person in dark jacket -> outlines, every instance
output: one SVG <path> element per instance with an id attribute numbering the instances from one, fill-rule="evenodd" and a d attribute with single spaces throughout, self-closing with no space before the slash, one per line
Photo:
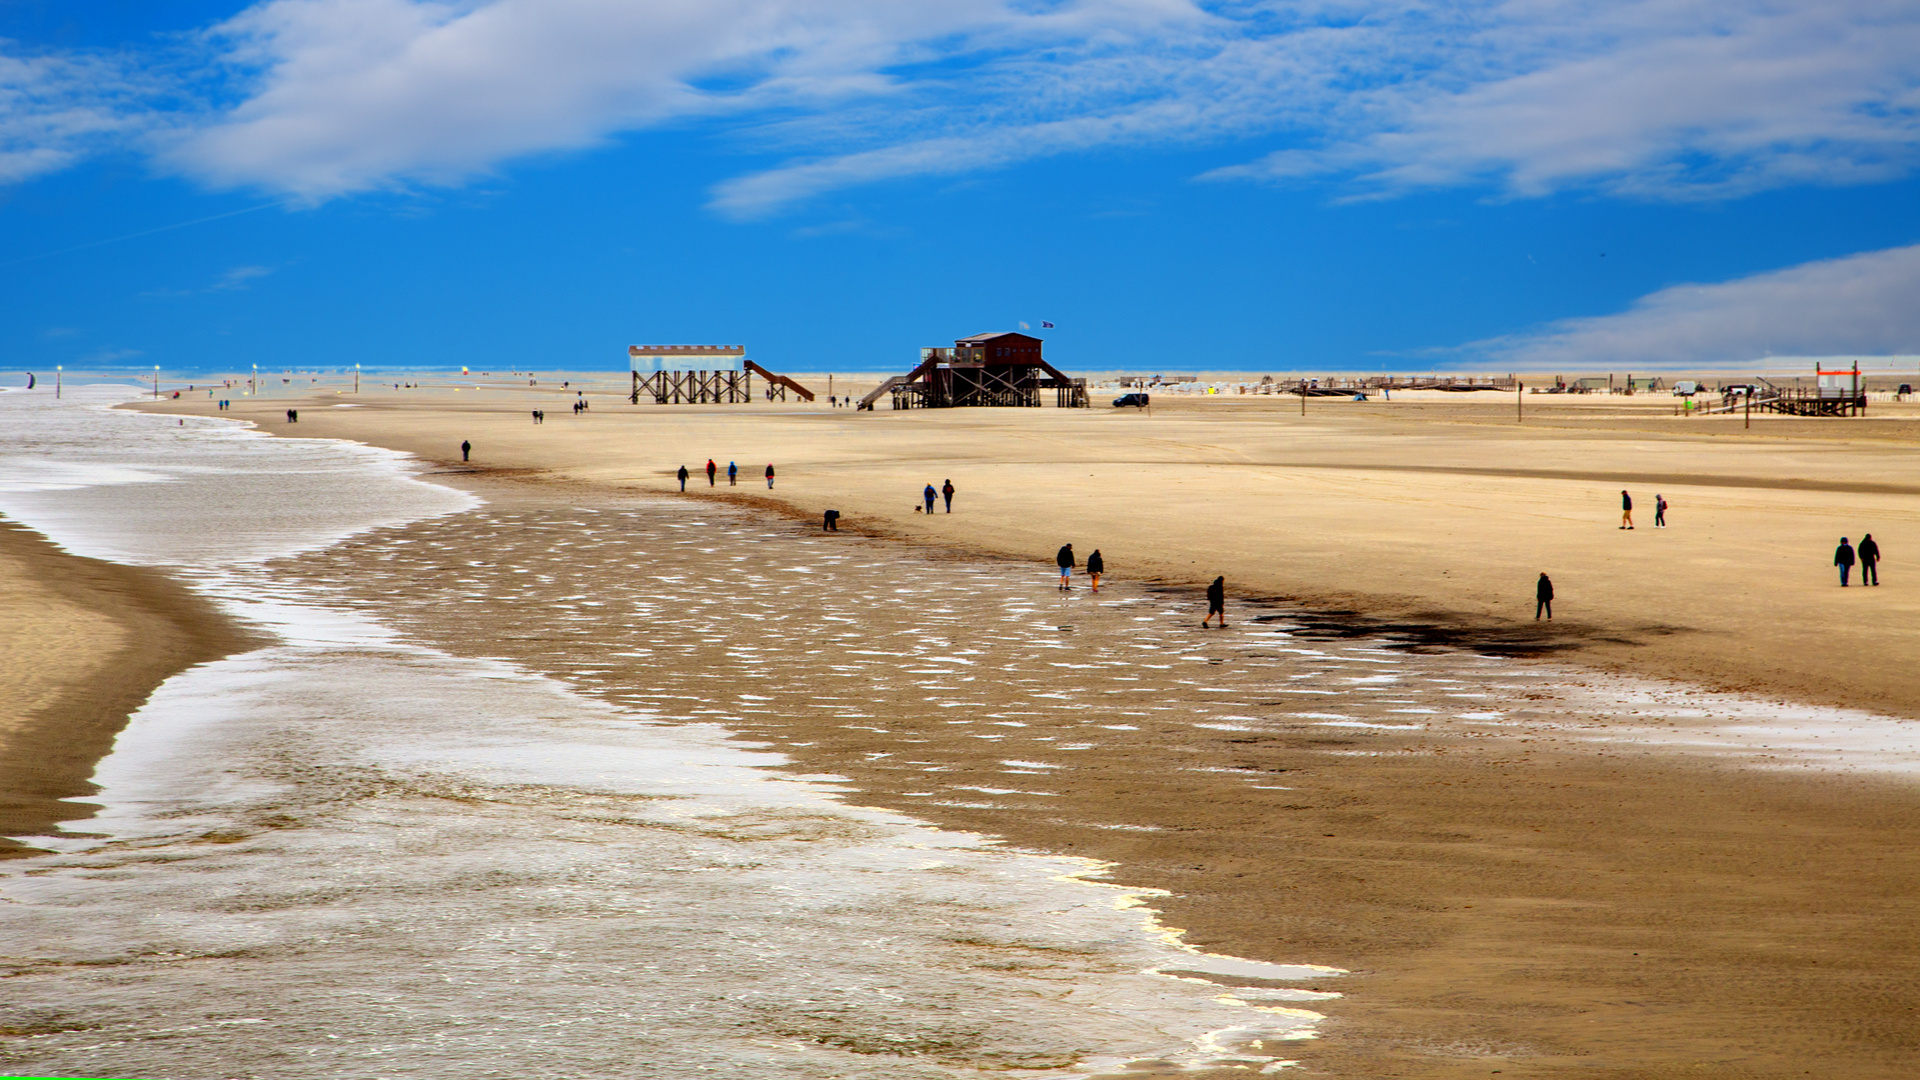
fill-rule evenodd
<path id="1" fill-rule="evenodd" d="M 773 464 L 769 463 L 766 468 L 765 473 L 765 477 L 769 490 L 773 489 L 775 478 L 775 470 Z"/>
<path id="2" fill-rule="evenodd" d="M 1097 549 L 1087 557 L 1085 564 L 1085 571 L 1091 579 L 1091 589 L 1096 592 L 1100 586 L 1100 578 L 1104 570 L 1104 561 L 1101 552 Z"/>
<path id="3" fill-rule="evenodd" d="M 677 476 L 679 483 L 681 492 L 684 493 L 688 479 L 690 475 L 688 470 L 684 465 L 678 468 Z"/>
<path id="4" fill-rule="evenodd" d="M 1834 554 L 1833 564 L 1839 569 L 1841 587 L 1847 587 L 1850 572 L 1856 561 L 1855 550 L 1844 536 Z"/>
<path id="5" fill-rule="evenodd" d="M 708 477 L 710 487 L 715 486 L 717 467 L 714 459 L 709 459 L 706 465 L 706 473 Z"/>
<path id="6" fill-rule="evenodd" d="M 934 486 L 929 483 L 923 489 L 924 511 L 928 516 L 932 514 L 938 494 Z"/>
<path id="7" fill-rule="evenodd" d="M 1071 543 L 1060 548 L 1056 556 L 1056 562 L 1060 573 L 1059 588 L 1068 591 L 1071 587 L 1070 581 L 1072 570 L 1076 560 Z"/>
<path id="8" fill-rule="evenodd" d="M 1630 495 L 1626 490 L 1621 490 L 1623 515 L 1621 529 L 1634 529 L 1631 516 L 1632 508 L 1632 501 Z"/>
<path id="9" fill-rule="evenodd" d="M 1206 593 L 1209 607 L 1208 612 L 1202 623 L 1203 628 L 1207 626 L 1209 622 L 1215 615 L 1219 616 L 1221 628 L 1227 628 L 1224 611 L 1224 576 L 1218 576 L 1207 588 Z"/>
<path id="10" fill-rule="evenodd" d="M 952 500 L 956 490 L 950 479 L 946 479 L 943 483 L 941 490 L 945 501 L 945 509 L 947 513 L 951 514 L 951 508 Z"/>
<path id="11" fill-rule="evenodd" d="M 471 442 L 463 440 L 461 446 L 463 463 L 470 460 Z"/>
<path id="12" fill-rule="evenodd" d="M 730 486 L 737 486 L 737 480 L 738 470 L 736 462 L 730 461 L 727 471 L 729 478 Z"/>
<path id="13" fill-rule="evenodd" d="M 1668 504 L 1662 495 L 1656 494 L 1655 513 L 1655 528 L 1666 528 L 1665 516 Z"/>
<path id="14" fill-rule="evenodd" d="M 1539 576 L 1536 586 L 1536 622 L 1544 615 L 1550 621 L 1552 617 L 1551 610 L 1551 604 L 1554 597 L 1554 589 L 1551 581 L 1546 573 L 1542 572 Z"/>
<path id="15" fill-rule="evenodd" d="M 1857 549 L 1858 560 L 1860 567 L 1863 586 L 1870 584 L 1875 586 L 1879 584 L 1877 572 L 1877 564 L 1881 557 L 1879 547 L 1870 534 L 1865 534 Z"/>

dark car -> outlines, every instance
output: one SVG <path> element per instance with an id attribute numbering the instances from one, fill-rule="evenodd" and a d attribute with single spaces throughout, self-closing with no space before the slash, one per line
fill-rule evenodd
<path id="1" fill-rule="evenodd" d="M 1126 407 L 1138 407 L 1143 408 L 1149 406 L 1149 395 L 1145 393 L 1129 393 L 1113 400 L 1112 405 L 1117 408 Z"/>

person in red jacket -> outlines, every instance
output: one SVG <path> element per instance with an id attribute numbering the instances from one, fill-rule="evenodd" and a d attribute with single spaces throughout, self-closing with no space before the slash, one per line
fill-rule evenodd
<path id="1" fill-rule="evenodd" d="M 773 464 L 769 463 L 766 468 L 765 473 L 765 477 L 769 490 L 773 489 L 775 478 L 775 470 Z"/>

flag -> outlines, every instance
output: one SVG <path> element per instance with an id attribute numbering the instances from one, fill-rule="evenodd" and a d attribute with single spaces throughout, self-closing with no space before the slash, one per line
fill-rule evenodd
<path id="1" fill-rule="evenodd" d="M 1054 328 L 1054 324 L 1050 322 L 1044 321 L 1041 324 L 1042 328 Z"/>
<path id="2" fill-rule="evenodd" d="M 1022 321 L 1018 324 L 1021 330 L 1025 330 L 1030 329 L 1029 323 Z"/>

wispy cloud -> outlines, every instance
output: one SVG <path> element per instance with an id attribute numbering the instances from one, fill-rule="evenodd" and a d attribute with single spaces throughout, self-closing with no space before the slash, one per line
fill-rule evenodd
<path id="1" fill-rule="evenodd" d="M 831 192 L 889 180 L 977 173 L 1044 156 L 1118 147 L 1258 143 L 1261 157 L 1208 174 L 1211 180 L 1331 183 L 1351 197 L 1382 197 L 1424 187 L 1467 184 L 1522 198 L 1574 187 L 1636 198 L 1722 198 L 1778 185 L 1856 183 L 1903 175 L 1920 165 L 1920 0 L 1620 0 L 1377 0 L 648 0 L 268 0 L 200 36 L 196 61 L 169 61 L 166 87 L 127 77 L 139 60 L 44 56 L 0 60 L 0 181 L 52 170 L 106 140 L 148 147 L 165 167 L 218 187 L 259 188 L 309 201 L 377 188 L 463 184 L 525 157 L 584 150 L 631 131 L 681 124 L 732 135 L 741 149 L 782 160 L 718 184 L 711 205 L 730 217 L 762 216 Z"/>
<path id="2" fill-rule="evenodd" d="M 1676 285 L 1642 297 L 1623 313 L 1558 321 L 1532 333 L 1477 342 L 1455 351 L 1457 355 L 1498 359 L 1504 367 L 1522 370 L 1573 370 L 1630 365 L 1653 367 L 1741 365 L 1769 355 L 1920 354 L 1920 258 L 1920 244 L 1819 261 L 1721 283 Z"/>

